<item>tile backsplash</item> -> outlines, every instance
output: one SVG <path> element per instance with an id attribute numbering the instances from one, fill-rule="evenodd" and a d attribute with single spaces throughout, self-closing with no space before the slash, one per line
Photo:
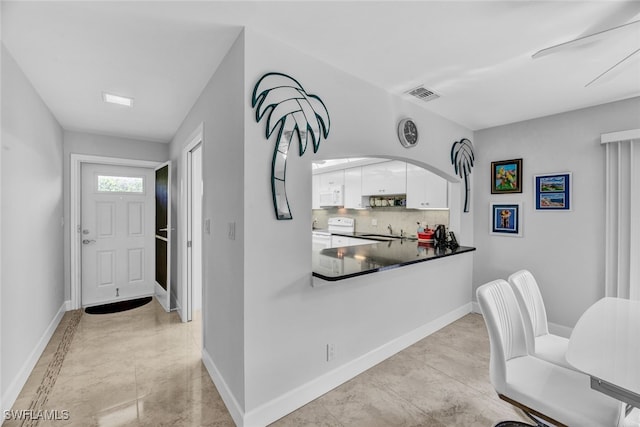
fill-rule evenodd
<path id="1" fill-rule="evenodd" d="M 391 225 L 394 234 L 399 234 L 402 229 L 408 237 L 416 235 L 418 221 L 425 225 L 432 227 L 437 224 L 442 224 L 448 227 L 449 223 L 449 209 L 443 209 L 422 210 L 418 209 L 407 209 L 392 207 L 377 207 L 365 210 L 338 208 L 316 209 L 312 210 L 312 221 L 315 221 L 315 228 L 327 229 L 327 218 L 341 216 L 355 218 L 355 231 L 360 232 L 388 234 L 388 225 Z M 373 225 L 372 222 L 377 222 L 377 225 Z"/>

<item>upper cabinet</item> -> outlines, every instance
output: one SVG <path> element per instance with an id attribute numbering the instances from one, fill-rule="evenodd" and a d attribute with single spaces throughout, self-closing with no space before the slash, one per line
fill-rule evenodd
<path id="1" fill-rule="evenodd" d="M 413 209 L 448 209 L 448 184 L 447 180 L 423 168 L 401 161 L 382 161 L 375 159 L 370 159 L 376 162 L 333 171 L 314 174 L 312 178 L 313 186 L 312 207 L 316 209 L 332 206 L 341 206 L 352 209 L 361 209 L 369 207 L 370 196 L 397 196 L 403 198 L 406 194 L 406 208 Z M 322 197 L 338 191 L 342 194 L 338 202 L 327 203 Z"/>
<path id="2" fill-rule="evenodd" d="M 348 168 L 344 172 L 345 192 L 344 203 L 344 207 L 347 208 L 359 209 L 364 208 L 362 201 L 362 167 Z"/>
<path id="3" fill-rule="evenodd" d="M 318 174 L 319 178 L 319 188 L 320 192 L 329 191 L 332 187 L 344 185 L 344 170 L 340 170 L 336 171 Z"/>
<path id="4" fill-rule="evenodd" d="M 447 199 L 448 189 L 448 184 L 445 179 L 427 170 L 412 164 L 406 164 L 406 188 L 407 200 L 406 208 L 422 209 L 429 208 L 435 209 L 448 207 Z"/>
<path id="5" fill-rule="evenodd" d="M 362 166 L 362 195 L 385 195 L 402 194 L 406 193 L 406 163 L 399 161 L 390 161 L 370 165 Z"/>

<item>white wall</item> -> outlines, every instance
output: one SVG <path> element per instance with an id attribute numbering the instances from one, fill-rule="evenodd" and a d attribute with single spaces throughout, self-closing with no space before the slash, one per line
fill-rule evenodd
<path id="1" fill-rule="evenodd" d="M 603 105 L 479 131 L 475 133 L 476 154 L 475 183 L 475 244 L 478 249 L 474 266 L 474 290 L 483 283 L 499 278 L 503 278 L 520 269 L 529 269 L 535 276 L 541 288 L 550 322 L 572 328 L 584 310 L 604 295 L 605 148 L 600 144 L 600 134 L 640 127 L 640 97 Z M 573 172 L 573 210 L 569 212 L 534 211 L 533 174 L 565 172 Z M 488 233 L 490 200 L 499 202 L 522 201 L 524 207 L 523 224 L 524 236 L 520 238 L 493 236 Z M 490 162 L 523 157 L 523 193 L 510 195 L 490 195 Z"/>
<path id="2" fill-rule="evenodd" d="M 2 332 L 2 304 L 0 303 L 0 410 L 4 410 L 3 400 L 3 396 L 2 359 L 3 348 L 1 330 Z M 2 177 L 0 172 L 0 242 L 2 241 Z M 2 301 L 2 263 L 0 262 L 0 302 Z M 0 51 L 0 71 L 1 73 L 4 54 Z M 2 102 L 0 102 L 0 126 L 2 123 Z M 2 161 L 2 154 L 3 150 L 0 144 L 0 166 Z M 1 18 L 0 20 L 0 45 L 2 41 Z M 2 84 L 0 81 L 0 101 L 2 98 Z M 0 243 L 0 260 L 2 259 L 2 246 Z M 1 133 L 0 135 L 0 142 L 1 144 Z M 4 49 L 3 45 L 0 49 Z"/>
<path id="3" fill-rule="evenodd" d="M 471 302 L 471 271 L 472 253 L 352 279 L 321 288 L 311 288 L 311 162 L 318 159 L 356 156 L 406 158 L 434 169 L 450 179 L 454 178 L 449 156 L 452 143 L 464 137 L 472 138 L 472 132 L 373 86 L 254 31 L 246 30 L 245 99 L 244 213 L 245 363 L 247 421 L 252 425 L 273 406 L 310 398 L 327 383 L 314 387 L 334 370 L 355 364 L 359 359 L 403 335 Z M 316 155 L 310 147 L 303 157 L 298 157 L 297 142 L 292 146 L 287 164 L 287 194 L 294 220 L 277 221 L 273 211 L 270 178 L 275 137 L 265 140 L 265 122 L 256 123 L 250 99 L 254 86 L 263 74 L 274 71 L 283 72 L 297 79 L 308 92 L 320 96 L 332 117 L 329 138 L 323 141 Z M 414 117 L 422 137 L 417 147 L 407 150 L 397 141 L 396 128 L 398 120 L 405 116 Z M 473 214 L 451 214 L 457 217 L 459 235 L 465 244 L 473 244 Z M 336 359 L 329 364 L 326 360 L 326 346 L 329 342 L 336 344 Z"/>
<path id="4" fill-rule="evenodd" d="M 64 289 L 63 254 L 63 159 L 63 135 L 61 127 L 8 52 L 2 44 L 2 202 L 1 211 L 2 247 L 1 272 L 2 278 L 1 321 L 2 353 L 0 358 L 2 383 L 0 387 L 4 409 L 12 405 L 48 339 L 47 335 L 55 329 L 62 313 Z"/>
<path id="5" fill-rule="evenodd" d="M 173 227 L 177 229 L 179 209 L 186 184 L 180 179 L 183 147 L 190 142 L 190 135 L 202 124 L 204 128 L 203 152 L 203 218 L 211 220 L 211 233 L 203 236 L 203 293 L 204 353 L 210 358 L 236 403 L 231 404 L 226 400 L 231 411 L 241 411 L 244 406 L 245 381 L 244 376 L 244 315 L 243 298 L 244 224 L 242 214 L 244 209 L 243 190 L 245 185 L 243 159 L 244 154 L 243 101 L 247 98 L 243 87 L 244 49 L 244 35 L 241 34 L 215 72 L 195 104 L 181 125 L 170 146 L 174 174 L 172 206 Z M 236 240 L 228 240 L 227 227 L 230 222 L 236 222 Z M 182 231 L 178 229 L 173 241 L 179 243 Z M 179 259 L 177 251 L 172 254 L 173 259 Z M 180 269 L 176 269 L 176 277 L 181 277 Z M 177 296 L 182 304 L 183 297 L 181 293 Z M 221 393 L 225 392 L 218 382 Z"/>
<path id="6" fill-rule="evenodd" d="M 64 217 L 66 226 L 70 226 L 70 154 L 79 154 L 140 160 L 156 161 L 160 163 L 169 160 L 169 144 L 137 140 L 65 130 L 63 147 L 64 171 L 63 181 L 64 189 Z M 67 227 L 65 227 L 64 240 L 64 250 L 65 258 L 64 263 L 65 287 L 64 294 L 65 300 L 70 300 L 70 234 Z"/>

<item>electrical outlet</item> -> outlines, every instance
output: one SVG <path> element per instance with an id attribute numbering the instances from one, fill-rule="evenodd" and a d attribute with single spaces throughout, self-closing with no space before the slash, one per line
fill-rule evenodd
<path id="1" fill-rule="evenodd" d="M 235 234 L 236 224 L 235 222 L 232 222 L 228 223 L 228 238 L 231 240 L 235 240 Z"/>
<path id="2" fill-rule="evenodd" d="M 327 362 L 332 361 L 335 357 L 335 344 L 327 344 L 326 349 L 326 354 Z"/>
<path id="3" fill-rule="evenodd" d="M 373 226 L 377 226 L 377 220 L 376 218 L 372 218 L 371 221 L 371 225 Z"/>

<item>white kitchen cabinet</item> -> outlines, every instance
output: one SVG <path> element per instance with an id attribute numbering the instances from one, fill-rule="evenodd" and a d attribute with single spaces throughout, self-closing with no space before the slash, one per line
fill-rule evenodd
<path id="1" fill-rule="evenodd" d="M 366 196 L 371 195 L 381 195 L 406 194 L 406 163 L 399 161 L 389 161 L 370 165 L 362 166 L 362 194 Z"/>
<path id="2" fill-rule="evenodd" d="M 424 209 L 429 208 L 433 209 L 448 208 L 447 198 L 448 190 L 448 184 L 445 179 L 425 169 L 412 164 L 407 164 L 406 177 L 407 184 L 406 193 L 407 197 L 406 202 L 406 208 Z"/>
<path id="3" fill-rule="evenodd" d="M 339 170 L 337 171 L 329 172 L 318 174 L 320 180 L 319 183 L 319 188 L 320 192 L 325 192 L 336 186 L 344 186 L 344 170 Z"/>
<path id="4" fill-rule="evenodd" d="M 362 167 L 345 169 L 344 174 L 344 207 L 347 208 L 360 209 L 365 207 L 362 203 Z"/>
<path id="5" fill-rule="evenodd" d="M 319 209 L 321 208 L 320 203 L 320 176 L 318 175 L 312 175 L 312 209 Z"/>

